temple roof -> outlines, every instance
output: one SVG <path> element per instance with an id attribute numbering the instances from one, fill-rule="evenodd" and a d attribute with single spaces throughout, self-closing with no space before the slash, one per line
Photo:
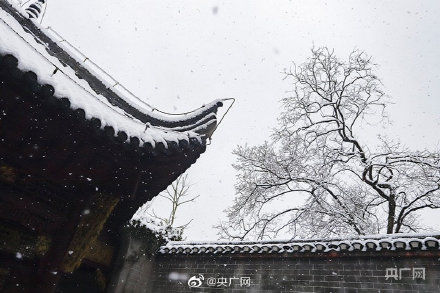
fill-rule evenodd
<path id="1" fill-rule="evenodd" d="M 32 72 L 36 76 L 38 85 L 42 87 L 51 88 L 55 97 L 61 99 L 67 99 L 66 104 L 73 110 L 83 109 L 86 120 L 98 119 L 101 128 L 113 128 L 109 132 L 126 142 L 150 149 L 160 144 L 162 148 L 168 149 L 171 144 L 173 148 L 180 148 L 192 143 L 205 144 L 207 139 L 211 136 L 217 125 L 217 109 L 222 106 L 222 100 L 216 100 L 193 111 L 183 114 L 171 114 L 160 111 L 138 98 L 125 88 L 117 84 L 113 78 L 106 74 L 93 62 L 86 62 L 87 58 L 54 31 L 49 28 L 42 28 L 37 21 L 38 17 L 33 16 L 23 9 L 4 0 L 0 0 L 0 55 L 7 56 L 12 64 L 23 72 Z"/>
<path id="2" fill-rule="evenodd" d="M 389 235 L 374 235 L 355 237 L 324 239 L 293 240 L 271 241 L 256 241 L 252 242 L 238 241 L 229 242 L 225 241 L 213 242 L 199 242 L 171 241 L 166 245 L 161 247 L 159 253 L 164 254 L 265 254 L 302 253 L 326 253 L 334 251 L 341 252 L 391 251 L 402 250 L 439 250 L 439 242 L 440 235 L 436 234 L 391 234 Z"/>

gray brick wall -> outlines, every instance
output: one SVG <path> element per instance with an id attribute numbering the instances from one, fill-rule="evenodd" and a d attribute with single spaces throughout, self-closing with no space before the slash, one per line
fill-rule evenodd
<path id="1" fill-rule="evenodd" d="M 338 255 L 332 254 L 312 255 L 296 255 L 292 254 L 280 255 L 261 255 L 255 254 L 227 255 L 158 255 L 155 260 L 150 280 L 151 292 L 270 292 L 440 292 L 440 261 L 438 252 L 404 252 L 382 253 L 378 252 Z M 402 269 L 402 280 L 386 279 L 385 274 L 387 268 Z M 189 288 L 187 283 L 189 278 L 201 274 L 204 278 L 201 288 Z M 229 287 L 229 278 L 249 277 L 251 282 L 250 287 L 240 287 L 239 279 L 232 279 L 232 283 Z M 425 279 L 413 279 L 412 272 L 414 268 L 425 268 Z M 208 286 L 206 281 L 215 277 L 216 286 Z M 225 281 L 221 278 L 226 278 L 228 283 L 226 288 L 216 281 Z"/>
<path id="2" fill-rule="evenodd" d="M 147 253 L 143 250 L 145 239 L 139 239 L 129 234 L 123 234 L 124 241 L 120 248 L 119 255 L 115 263 L 113 275 L 107 291 L 116 293 L 123 292 L 137 293 L 210 292 L 336 292 L 440 292 L 440 251 L 437 246 L 425 247 L 422 251 L 420 246 L 407 251 L 396 247 L 391 250 L 383 250 L 351 251 L 307 252 L 259 253 L 254 250 L 238 253 L 212 253 L 217 249 L 212 249 L 207 253 L 184 254 L 185 249 L 177 249 L 172 253 Z M 191 288 L 188 284 L 188 280 L 202 277 L 199 288 Z M 387 269 L 394 269 L 397 273 L 397 279 L 386 277 Z M 424 269 L 424 280 L 420 276 L 413 277 L 413 270 Z"/>

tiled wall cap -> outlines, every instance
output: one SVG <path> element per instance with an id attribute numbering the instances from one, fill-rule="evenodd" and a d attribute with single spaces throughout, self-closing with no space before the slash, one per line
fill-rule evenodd
<path id="1" fill-rule="evenodd" d="M 292 247 L 289 245 L 283 245 L 282 248 L 286 251 L 288 252 L 292 250 Z"/>
<path id="2" fill-rule="evenodd" d="M 420 241 L 416 240 L 412 241 L 410 241 L 409 244 L 411 248 L 411 249 L 415 249 L 420 248 L 422 247 L 422 243 Z"/>
<path id="3" fill-rule="evenodd" d="M 380 243 L 379 243 L 381 248 L 384 249 L 390 249 L 392 245 L 391 244 L 389 241 L 380 241 Z"/>
<path id="4" fill-rule="evenodd" d="M 262 246 L 262 252 L 267 252 L 271 249 L 270 248 L 266 246 Z"/>
<path id="5" fill-rule="evenodd" d="M 362 252 L 367 251 L 398 250 L 432 250 L 439 249 L 440 243 L 438 239 L 439 235 L 432 236 L 404 234 L 398 234 L 396 235 L 385 235 L 381 238 L 376 236 L 371 238 L 361 237 L 358 239 L 348 238 L 347 240 L 313 241 L 297 241 L 299 242 L 289 241 L 277 243 L 264 241 L 258 242 L 250 242 L 214 243 L 198 244 L 184 243 L 180 244 L 177 242 L 161 247 L 158 253 L 167 254 L 180 253 L 184 254 L 201 253 L 212 253 L 216 254 L 223 253 L 275 253 L 280 254 L 285 253 L 312 252 L 322 252 L 337 251 L 346 252 L 351 251 Z"/>
<path id="6" fill-rule="evenodd" d="M 438 240 L 429 239 L 425 241 L 425 243 L 426 247 L 430 249 L 434 249 L 438 247 L 439 245 Z"/>
<path id="7" fill-rule="evenodd" d="M 302 247 L 299 245 L 296 244 L 292 246 L 292 248 L 294 252 L 298 252 L 302 250 Z"/>
<path id="8" fill-rule="evenodd" d="M 230 246 L 226 246 L 225 248 L 224 246 L 225 252 L 231 252 L 233 250 Z"/>
<path id="9" fill-rule="evenodd" d="M 344 251 L 349 250 L 350 246 L 349 244 L 343 242 L 339 244 L 340 249 Z"/>
<path id="10" fill-rule="evenodd" d="M 328 250 L 332 250 L 336 251 L 339 250 L 339 246 L 336 244 L 332 243 L 328 245 L 327 244 L 327 248 Z"/>
<path id="11" fill-rule="evenodd" d="M 327 247 L 324 245 L 320 243 L 316 244 L 315 245 L 316 251 L 322 252 L 322 251 L 326 250 Z"/>
<path id="12" fill-rule="evenodd" d="M 305 244 L 304 246 L 303 244 L 303 249 L 305 252 L 309 252 L 312 251 L 313 247 L 309 244 Z"/>
<path id="13" fill-rule="evenodd" d="M 355 250 L 362 250 L 363 246 L 362 244 L 358 242 L 354 242 L 352 245 Z"/>
<path id="14" fill-rule="evenodd" d="M 377 246 L 375 242 L 369 241 L 367 243 L 366 241 L 366 246 L 368 250 L 376 250 L 376 248 Z"/>
<path id="15" fill-rule="evenodd" d="M 402 241 L 398 241 L 394 242 L 394 247 L 397 249 L 405 249 L 406 247 L 406 243 Z"/>

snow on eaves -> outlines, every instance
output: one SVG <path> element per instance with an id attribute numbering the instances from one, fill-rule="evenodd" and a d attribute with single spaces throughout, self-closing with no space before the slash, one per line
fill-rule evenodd
<path id="1" fill-rule="evenodd" d="M 135 96 L 124 87 L 119 84 L 116 80 L 94 63 L 87 57 L 51 28 L 42 28 L 38 23 L 34 23 L 37 28 L 56 43 L 75 60 L 103 84 L 106 88 L 110 88 L 116 95 L 120 97 L 131 106 L 153 119 L 173 123 L 181 123 L 195 119 L 199 122 L 202 118 L 205 122 L 208 115 L 214 114 L 214 118 L 216 118 L 215 112 L 210 112 L 210 108 L 212 110 L 222 105 L 223 99 L 216 99 L 209 103 L 204 105 L 199 108 L 184 114 L 172 114 L 163 112 L 145 101 L 141 100 Z M 172 128 L 179 128 L 179 126 L 175 127 Z M 183 128 L 189 128 L 187 126 Z"/>
<path id="2" fill-rule="evenodd" d="M 172 241 L 160 248 L 159 253 L 164 254 L 219 254 L 232 253 L 239 254 L 246 253 L 250 254 L 259 253 L 324 253 L 333 251 L 342 252 L 349 252 L 380 251 L 389 250 L 393 251 L 398 250 L 438 250 L 440 246 L 440 235 L 436 234 L 392 234 L 388 235 L 369 235 L 369 236 L 327 239 L 293 240 L 271 241 L 257 241 L 253 242 L 245 241 L 234 241 L 230 242 L 226 241 L 212 242 L 196 242 Z"/>
<path id="3" fill-rule="evenodd" d="M 65 97 L 69 99 L 71 107 L 74 110 L 79 108 L 84 110 L 87 119 L 98 118 L 101 122 L 101 127 L 110 126 L 114 128 L 116 134 L 120 131 L 124 131 L 128 137 L 135 137 L 139 138 L 141 146 L 149 142 L 153 147 L 158 143 L 163 143 L 166 148 L 168 142 L 174 142 L 178 143 L 182 140 L 189 141 L 191 137 L 201 141 L 201 135 L 191 130 L 187 130 L 183 132 L 171 129 L 166 129 L 149 125 L 147 128 L 144 123 L 128 114 L 123 110 L 113 105 L 103 96 L 96 93 L 87 82 L 77 77 L 74 70 L 49 54 L 46 49 L 47 44 L 42 44 L 36 41 L 33 35 L 25 31 L 19 22 L 7 12 L 0 8 L 0 54 L 4 55 L 10 54 L 18 59 L 18 68 L 23 71 L 33 71 L 38 77 L 39 84 L 48 84 L 53 86 L 55 90 L 54 96 L 61 98 Z M 200 111 L 196 111 L 190 115 L 197 115 L 198 112 L 203 112 L 204 108 L 201 108 Z M 174 120 L 182 119 L 177 116 Z"/>

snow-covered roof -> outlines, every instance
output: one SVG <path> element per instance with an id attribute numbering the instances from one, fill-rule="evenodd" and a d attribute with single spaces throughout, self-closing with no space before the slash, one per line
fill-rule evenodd
<path id="1" fill-rule="evenodd" d="M 400 250 L 438 250 L 440 234 L 391 234 L 389 235 L 372 235 L 359 237 L 345 238 L 319 239 L 269 241 L 241 242 L 237 241 L 231 242 L 224 241 L 216 242 L 188 242 L 182 241 L 170 242 L 166 245 L 160 248 L 159 253 L 164 254 L 272 254 L 295 253 L 325 253 L 334 251 L 339 252 L 391 251 Z"/>
<path id="2" fill-rule="evenodd" d="M 36 74 L 40 87 L 49 85 L 53 87 L 55 98 L 68 98 L 68 105 L 72 110 L 82 109 L 85 113 L 85 119 L 99 119 L 100 128 L 109 127 L 113 128 L 110 132 L 128 142 L 149 149 L 154 148 L 159 144 L 166 150 L 171 143 L 173 149 L 186 147 L 190 143 L 204 144 L 207 138 L 211 136 L 217 124 L 216 114 L 218 107 L 222 106 L 222 100 L 216 100 L 194 111 L 182 115 L 167 114 L 156 109 L 133 95 L 123 87 L 118 87 L 113 84 L 114 79 L 97 71 L 94 63 L 86 62 L 81 54 L 51 29 L 41 27 L 37 21 L 38 17 L 29 13 L 13 3 L 0 0 L 0 57 L 11 55 L 16 58 L 18 69 L 24 72 L 32 72 Z M 46 3 L 35 1 L 40 6 Z"/>

